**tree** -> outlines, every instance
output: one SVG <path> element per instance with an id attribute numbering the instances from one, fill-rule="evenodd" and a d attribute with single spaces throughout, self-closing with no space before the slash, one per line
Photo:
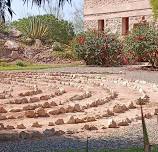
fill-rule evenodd
<path id="1" fill-rule="evenodd" d="M 12 9 L 11 8 L 11 4 L 12 0 L 0 0 L 0 20 L 1 18 L 4 22 L 5 20 L 7 10 L 11 16 L 12 18 L 13 13 L 14 13 Z M 35 5 L 41 6 L 42 4 L 43 3 L 47 3 L 45 2 L 49 3 L 50 0 L 32 0 L 32 4 L 37 4 Z M 59 7 L 62 6 L 63 6 L 64 2 L 67 2 L 65 1 L 70 2 L 72 1 L 70 0 L 58 0 L 58 2 L 57 2 Z M 29 0 L 21 0 L 25 3 L 23 4 L 27 3 L 28 5 Z"/>
<path id="2" fill-rule="evenodd" d="M 152 8 L 154 15 L 155 19 L 157 19 L 158 17 L 158 0 L 150 0 Z"/>
<path id="3" fill-rule="evenodd" d="M 46 13 L 47 14 L 52 15 L 59 19 L 63 19 L 64 17 L 63 10 L 59 7 L 58 2 L 58 0 L 54 0 L 54 1 L 49 2 L 47 7 L 44 8 L 44 9 Z"/>
<path id="4" fill-rule="evenodd" d="M 84 24 L 83 19 L 84 18 L 83 15 L 83 6 L 79 7 L 81 8 L 75 8 L 75 10 L 73 14 L 72 21 L 74 28 L 76 34 L 83 32 L 84 28 Z"/>

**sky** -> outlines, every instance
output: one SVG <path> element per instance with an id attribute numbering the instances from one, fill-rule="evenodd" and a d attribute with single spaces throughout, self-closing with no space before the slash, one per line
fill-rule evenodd
<path id="1" fill-rule="evenodd" d="M 26 17 L 30 15 L 41 15 L 46 13 L 46 12 L 43 8 L 39 8 L 36 6 L 34 4 L 33 8 L 32 5 L 27 6 L 27 3 L 25 6 L 22 1 L 23 0 L 12 0 L 12 8 L 15 13 L 15 15 L 14 15 L 12 20 L 16 20 L 20 18 Z M 73 0 L 72 5 L 71 5 L 67 3 L 66 2 L 63 8 L 64 19 L 69 20 L 71 19 L 74 9 L 75 8 L 80 8 L 83 4 L 83 0 Z M 46 5 L 45 7 L 47 7 Z"/>

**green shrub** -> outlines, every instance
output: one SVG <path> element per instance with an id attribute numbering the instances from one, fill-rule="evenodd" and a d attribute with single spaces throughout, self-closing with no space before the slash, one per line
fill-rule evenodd
<path id="1" fill-rule="evenodd" d="M 26 67 L 27 65 L 23 62 L 21 61 L 17 61 L 16 64 L 16 66 L 22 67 Z"/>
<path id="2" fill-rule="evenodd" d="M 67 22 L 69 21 L 61 20 L 57 19 L 55 16 L 51 15 L 40 15 L 35 17 L 40 20 L 42 24 L 47 25 L 48 29 L 47 35 L 46 35 L 45 39 L 45 43 L 51 43 L 56 41 L 57 42 L 68 44 L 71 39 L 72 41 L 73 35 L 74 37 L 74 32 L 72 23 Z M 19 30 L 23 33 L 27 32 L 23 29 L 28 29 L 30 23 L 30 19 L 34 18 L 31 15 L 30 17 L 21 19 L 17 21 L 12 22 L 12 24 L 11 25 Z"/>
<path id="3" fill-rule="evenodd" d="M 125 38 L 124 45 L 124 49 L 125 51 L 128 55 L 129 59 L 137 61 L 150 61 L 148 62 L 152 64 L 153 68 L 154 67 L 158 66 L 158 32 L 154 27 L 150 26 L 137 26 L 137 27 L 133 29 L 131 33 Z"/>
<path id="4" fill-rule="evenodd" d="M 0 33 L 7 34 L 8 34 L 8 25 L 2 21 L 0 21 Z"/>
<path id="5" fill-rule="evenodd" d="M 120 41 L 117 35 L 110 32 L 104 32 L 92 31 L 88 31 L 88 32 L 81 34 L 78 37 L 77 35 L 75 49 L 77 53 L 79 58 L 85 60 L 86 64 L 91 65 L 99 65 L 110 66 L 114 66 L 122 64 L 122 46 Z"/>

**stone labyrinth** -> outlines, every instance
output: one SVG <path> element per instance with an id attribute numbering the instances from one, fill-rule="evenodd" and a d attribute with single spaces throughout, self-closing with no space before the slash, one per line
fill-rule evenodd
<path id="1" fill-rule="evenodd" d="M 95 133 L 99 134 L 100 133 L 123 127 L 127 127 L 132 123 L 136 123 L 140 122 L 140 108 L 139 104 L 140 102 L 144 104 L 144 114 L 147 119 L 152 119 L 158 112 L 158 84 L 148 83 L 144 81 L 131 81 L 123 79 L 116 75 L 86 74 L 76 74 L 54 73 L 21 72 L 14 72 L 10 73 L 4 72 L 0 72 L 0 121 L 1 119 L 0 128 L 0 140 L 24 139 L 37 138 L 52 136 L 58 136 L 62 135 L 67 136 L 79 136 L 84 134 L 93 135 Z"/>

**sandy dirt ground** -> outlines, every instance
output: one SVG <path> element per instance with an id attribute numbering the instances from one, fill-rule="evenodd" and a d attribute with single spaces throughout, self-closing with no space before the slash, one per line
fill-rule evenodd
<path id="1" fill-rule="evenodd" d="M 133 126 L 140 124 L 141 120 L 139 101 L 143 101 L 144 114 L 147 120 L 155 120 L 156 116 L 153 114 L 158 112 L 158 84 L 150 82 L 150 83 L 143 80 L 128 80 L 116 74 L 78 74 L 74 74 L 55 72 L 0 72 L 0 118 L 1 122 L 0 127 L 0 140 L 4 141 L 9 140 L 13 140 L 39 138 L 55 137 L 62 136 L 74 138 L 80 138 L 85 139 L 89 137 L 97 139 L 106 134 L 108 135 L 120 129 L 125 130 Z"/>

